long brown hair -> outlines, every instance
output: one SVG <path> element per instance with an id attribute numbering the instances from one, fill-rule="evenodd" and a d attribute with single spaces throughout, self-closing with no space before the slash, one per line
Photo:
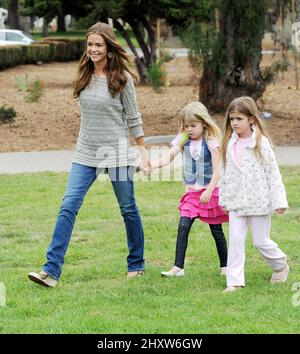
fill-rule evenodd
<path id="1" fill-rule="evenodd" d="M 112 54 L 107 57 L 108 61 L 106 69 L 108 88 L 113 97 L 117 94 L 122 91 L 127 82 L 126 72 L 129 72 L 135 81 L 138 81 L 138 77 L 132 57 L 128 54 L 118 42 L 112 29 L 107 23 L 98 22 L 87 30 L 86 37 L 86 43 L 90 34 L 98 34 L 102 36 L 106 43 L 108 53 Z M 73 94 L 74 98 L 79 97 L 81 91 L 87 86 L 94 71 L 94 64 L 87 55 L 87 46 L 79 62 L 78 73 L 76 78 L 73 83 Z"/>
<path id="2" fill-rule="evenodd" d="M 226 112 L 225 117 L 224 136 L 222 141 L 221 150 L 221 157 L 225 168 L 226 162 L 226 154 L 227 146 L 232 134 L 233 130 L 231 126 L 230 119 L 230 114 L 234 112 L 238 112 L 244 114 L 250 118 L 252 118 L 256 129 L 256 136 L 255 153 L 259 159 L 262 157 L 260 148 L 260 144 L 262 135 L 269 139 L 271 145 L 272 147 L 272 142 L 270 137 L 265 128 L 265 126 L 258 108 L 255 102 L 251 97 L 247 96 L 242 96 L 233 100 L 229 105 Z"/>

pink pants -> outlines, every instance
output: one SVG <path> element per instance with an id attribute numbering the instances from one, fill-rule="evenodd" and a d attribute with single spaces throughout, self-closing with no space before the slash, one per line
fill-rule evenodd
<path id="1" fill-rule="evenodd" d="M 245 256 L 245 245 L 248 227 L 248 224 L 250 226 L 253 243 L 267 263 L 268 263 L 273 270 L 279 270 L 285 267 L 287 263 L 286 255 L 280 250 L 275 242 L 270 239 L 271 219 L 271 215 L 255 216 L 238 216 L 235 211 L 229 211 L 229 245 L 227 269 L 227 286 L 244 286 L 245 284 L 244 270 Z"/>

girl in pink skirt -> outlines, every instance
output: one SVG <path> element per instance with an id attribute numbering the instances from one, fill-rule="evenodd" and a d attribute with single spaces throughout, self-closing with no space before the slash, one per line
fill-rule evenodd
<path id="1" fill-rule="evenodd" d="M 228 222 L 228 216 L 218 204 L 219 196 L 219 189 L 217 185 L 219 178 L 219 166 L 221 133 L 218 127 L 209 114 L 205 106 L 199 102 L 192 102 L 184 107 L 180 114 L 180 131 L 178 135 L 172 142 L 172 147 L 167 155 L 157 160 L 151 162 L 152 169 L 162 167 L 167 165 L 175 158 L 178 153 L 183 153 L 184 163 L 184 177 L 185 193 L 181 199 L 179 207 L 180 213 L 180 219 L 178 229 L 175 260 L 174 265 L 170 271 L 165 272 L 161 272 L 161 276 L 183 276 L 185 255 L 188 243 L 188 236 L 192 225 L 196 218 L 208 224 L 215 241 L 220 261 L 221 274 L 226 275 L 227 257 L 227 248 L 226 239 L 223 232 L 222 223 Z"/>

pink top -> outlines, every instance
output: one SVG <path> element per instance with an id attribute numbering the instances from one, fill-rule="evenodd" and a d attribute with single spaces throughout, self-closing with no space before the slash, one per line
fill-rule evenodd
<path id="1" fill-rule="evenodd" d="M 234 155 L 238 166 L 241 166 L 243 157 L 244 155 L 244 151 L 245 147 L 249 144 L 251 137 L 247 137 L 249 138 L 238 138 L 234 145 Z"/>
<path id="2" fill-rule="evenodd" d="M 200 140 L 191 140 L 190 145 L 190 150 L 192 157 L 196 160 L 200 157 L 202 141 L 202 139 Z M 182 150 L 180 148 L 180 144 L 182 137 L 182 133 L 180 133 L 172 140 L 171 145 L 176 149 L 176 153 L 178 153 Z M 216 140 L 212 139 L 208 139 L 207 143 L 209 151 L 211 152 L 214 150 L 219 149 L 220 145 Z M 200 185 L 196 183 L 193 185 L 186 185 L 186 191 L 197 191 L 201 189 L 206 188 L 206 186 L 200 186 Z"/>

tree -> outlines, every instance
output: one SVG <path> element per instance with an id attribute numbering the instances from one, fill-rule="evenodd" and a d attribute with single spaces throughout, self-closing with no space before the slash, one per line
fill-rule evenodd
<path id="1" fill-rule="evenodd" d="M 204 60 L 204 67 L 203 74 L 200 80 L 200 87 L 199 98 L 209 109 L 215 112 L 224 112 L 231 100 L 239 96 L 248 95 L 254 98 L 255 100 L 261 96 L 265 89 L 265 83 L 259 67 L 262 58 L 261 49 L 261 44 L 264 32 L 266 7 L 264 1 L 234 0 L 222 0 L 220 8 L 220 31 L 211 38 L 211 48 L 207 51 Z"/>
<path id="2" fill-rule="evenodd" d="M 123 36 L 132 52 L 135 56 L 137 66 L 142 83 L 146 81 L 147 69 L 151 63 L 156 62 L 156 41 L 155 26 L 156 20 L 162 13 L 163 6 L 161 2 L 150 0 L 95 0 L 93 3 L 93 9 L 86 18 L 86 25 L 89 26 L 98 21 L 105 21 L 109 18 L 113 19 L 113 24 L 117 31 Z M 143 54 L 143 57 L 140 57 L 133 43 L 127 30 L 129 24 Z"/>
<path id="3" fill-rule="evenodd" d="M 85 20 L 86 25 L 90 26 L 97 21 L 104 21 L 112 17 L 114 26 L 126 41 L 129 47 L 135 56 L 138 69 L 142 83 L 146 81 L 147 69 L 151 64 L 156 62 L 156 23 L 158 18 L 165 18 L 173 25 L 178 27 L 182 24 L 193 14 L 198 14 L 212 1 L 206 0 L 111 0 L 94 0 L 91 11 Z M 132 42 L 127 30 L 129 25 L 136 40 L 144 56 L 139 57 L 138 53 Z"/>
<path id="4" fill-rule="evenodd" d="M 74 2 L 73 0 L 60 0 L 60 6 L 59 10 L 57 14 L 57 31 L 63 32 L 66 31 L 65 20 L 65 16 L 69 14 L 75 18 L 77 19 L 85 16 L 90 12 L 92 5 L 92 1 L 90 0 L 78 0 Z"/>
<path id="5" fill-rule="evenodd" d="M 60 0 L 24 0 L 24 7 L 22 11 L 22 15 L 29 16 L 34 16 L 43 17 L 44 21 L 43 28 L 43 36 L 48 36 L 48 25 L 51 21 L 60 11 L 61 5 Z"/>
<path id="6" fill-rule="evenodd" d="M 70 14 L 77 18 L 79 17 L 86 16 L 89 10 L 90 10 L 89 6 L 91 6 L 92 2 L 91 0 L 79 0 L 75 2 L 68 0 L 24 0 L 24 7 L 22 11 L 22 15 L 44 17 L 43 37 L 48 35 L 48 25 L 51 20 L 57 16 L 58 31 L 65 31 L 65 20 L 64 22 L 65 15 Z"/>
<path id="7" fill-rule="evenodd" d="M 20 29 L 19 18 L 18 9 L 19 11 L 19 5 L 18 0 L 10 0 L 8 3 L 8 24 L 10 27 L 11 28 L 16 29 Z"/>
<path id="8" fill-rule="evenodd" d="M 8 9 L 10 1 L 11 0 L 0 0 L 0 8 Z"/>

